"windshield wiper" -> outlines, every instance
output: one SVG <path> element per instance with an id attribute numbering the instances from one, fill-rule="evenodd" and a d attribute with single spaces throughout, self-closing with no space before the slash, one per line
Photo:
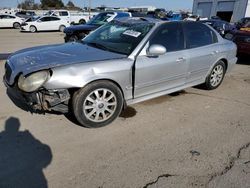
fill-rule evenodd
<path id="1" fill-rule="evenodd" d="M 102 49 L 106 51 L 110 51 L 108 48 L 103 45 L 99 43 L 93 42 L 89 42 L 85 44 L 92 46 L 93 46 L 97 48 Z"/>
<path id="2" fill-rule="evenodd" d="M 96 48 L 111 52 L 125 55 L 129 55 L 128 54 L 120 52 L 116 50 L 108 48 L 105 46 L 99 43 L 93 42 L 88 42 L 82 41 L 83 44 L 86 44 L 92 46 L 92 47 L 96 47 Z"/>

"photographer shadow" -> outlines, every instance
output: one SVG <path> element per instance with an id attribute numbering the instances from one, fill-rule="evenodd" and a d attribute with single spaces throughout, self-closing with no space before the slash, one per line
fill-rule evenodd
<path id="1" fill-rule="evenodd" d="M 49 146 L 42 143 L 33 136 L 28 130 L 22 131 L 19 130 L 20 126 L 19 118 L 11 117 L 5 122 L 5 130 L 0 133 L 0 187 L 17 187 L 28 188 L 33 187 L 40 188 L 44 188 L 48 187 L 46 178 L 43 173 L 43 169 L 47 167 L 51 163 L 52 159 L 52 154 L 51 150 Z"/>

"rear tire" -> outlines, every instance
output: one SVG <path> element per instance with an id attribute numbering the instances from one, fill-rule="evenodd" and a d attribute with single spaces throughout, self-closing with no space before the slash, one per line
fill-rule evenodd
<path id="1" fill-rule="evenodd" d="M 83 126 L 90 128 L 95 128 L 102 127 L 109 124 L 113 121 L 118 117 L 122 110 L 123 104 L 123 97 L 122 93 L 118 87 L 114 83 L 107 81 L 96 81 L 86 86 L 78 91 L 74 93 L 72 100 L 73 113 L 79 123 Z"/>
<path id="2" fill-rule="evenodd" d="M 63 25 L 62 24 L 59 28 L 59 31 L 62 32 L 63 32 L 66 27 Z"/>
<path id="3" fill-rule="evenodd" d="M 21 27 L 20 23 L 16 22 L 13 24 L 13 28 L 16 29 L 20 29 Z"/>
<path id="4" fill-rule="evenodd" d="M 35 33 L 37 30 L 38 29 L 34 26 L 30 26 L 30 31 L 31 33 Z"/>
<path id="5" fill-rule="evenodd" d="M 206 79 L 206 80 L 204 84 L 205 89 L 210 90 L 211 90 L 215 89 L 220 86 L 223 80 L 225 75 L 226 69 L 225 63 L 221 60 L 217 62 L 212 69 L 210 73 Z"/>

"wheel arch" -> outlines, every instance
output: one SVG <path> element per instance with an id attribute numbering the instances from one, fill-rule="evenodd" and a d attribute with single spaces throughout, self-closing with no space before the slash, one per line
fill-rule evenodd
<path id="1" fill-rule="evenodd" d="M 110 82 L 114 84 L 118 87 L 122 94 L 123 100 L 123 108 L 126 108 L 127 106 L 125 97 L 124 90 L 118 82 L 112 79 L 108 78 L 99 78 L 97 79 L 91 80 L 85 83 L 83 87 L 78 87 L 70 88 L 69 91 L 71 95 L 75 92 L 78 91 L 78 90 L 83 88 L 86 87 L 86 86 L 98 81 L 105 81 Z"/>
<path id="2" fill-rule="evenodd" d="M 83 18 L 81 18 L 78 23 L 86 23 L 86 20 Z"/>
<path id="3" fill-rule="evenodd" d="M 30 25 L 29 28 L 33 27 L 37 30 L 35 31 L 38 31 L 36 26 L 34 25 Z"/>
<path id="4" fill-rule="evenodd" d="M 64 27 L 65 30 L 66 26 L 67 25 L 61 24 L 58 29 L 61 31 L 61 27 Z M 63 32 L 63 31 L 62 30 L 62 32 Z"/>
<path id="5" fill-rule="evenodd" d="M 225 66 L 225 74 L 227 72 L 228 66 L 228 62 L 226 58 L 225 57 L 221 57 L 219 58 L 212 64 L 210 68 L 206 74 L 206 76 L 204 78 L 205 80 L 210 73 L 217 62 L 222 61 L 224 62 Z"/>
<path id="6" fill-rule="evenodd" d="M 218 61 L 220 61 L 220 60 L 224 62 L 225 66 L 225 72 L 227 72 L 228 66 L 228 62 L 226 58 L 222 58 Z"/>

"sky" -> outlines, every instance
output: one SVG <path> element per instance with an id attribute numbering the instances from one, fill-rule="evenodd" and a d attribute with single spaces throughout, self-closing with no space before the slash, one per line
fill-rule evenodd
<path id="1" fill-rule="evenodd" d="M 122 7 L 141 6 L 154 6 L 158 8 L 165 8 L 168 10 L 172 10 L 187 9 L 191 10 L 192 8 L 193 0 L 91 0 L 91 7 L 95 7 L 103 5 L 110 7 Z M 22 0 L 0 0 L 0 7 L 16 7 L 18 2 L 22 2 Z M 88 6 L 89 4 L 89 0 L 72 0 L 72 2 L 76 5 L 80 7 Z M 64 0 L 62 1 L 66 4 L 69 0 Z M 40 0 L 35 0 L 35 2 L 40 3 Z"/>

